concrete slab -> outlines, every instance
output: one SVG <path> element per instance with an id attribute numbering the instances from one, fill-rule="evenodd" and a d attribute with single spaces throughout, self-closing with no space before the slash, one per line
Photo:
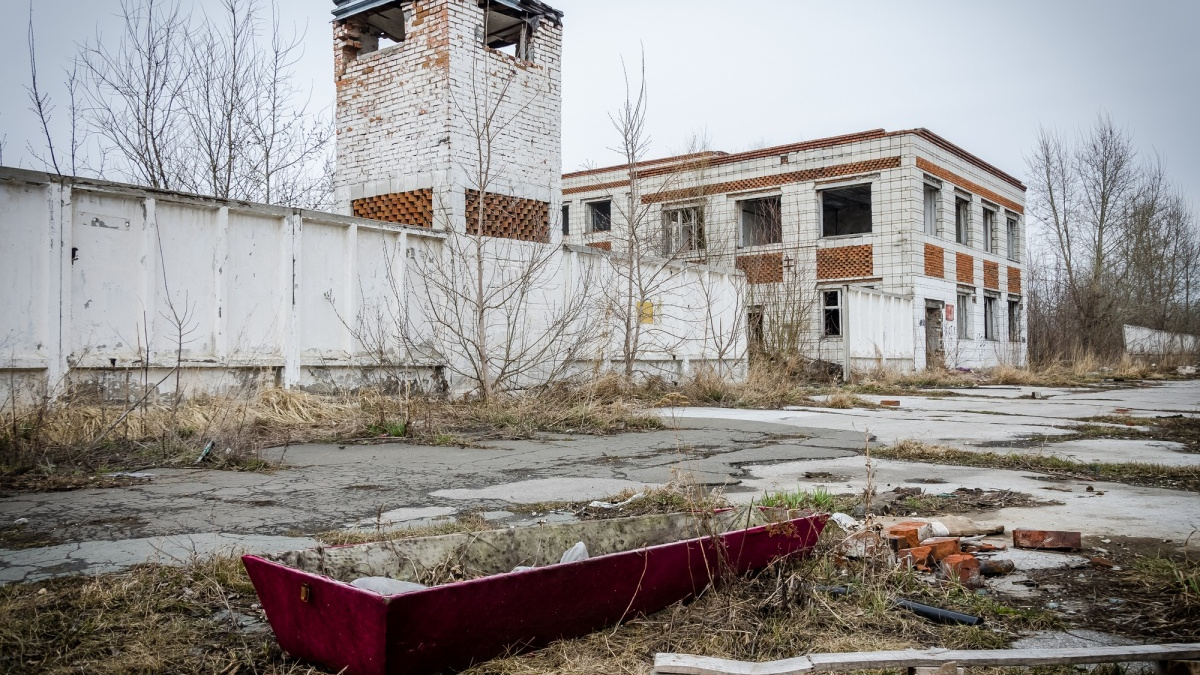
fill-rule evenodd
<path id="1" fill-rule="evenodd" d="M 588 500 L 610 496 L 628 489 L 637 490 L 656 486 L 628 480 L 580 477 L 555 477 L 514 482 L 476 489 L 458 489 L 440 490 L 429 493 L 433 497 L 457 500 L 500 500 L 513 503 L 526 504 L 551 501 Z"/>
<path id="2" fill-rule="evenodd" d="M 267 553 L 314 547 L 319 543 L 306 537 L 264 536 L 241 535 L 217 532 L 112 541 L 91 541 L 12 551 L 0 549 L 0 584 L 18 581 L 33 582 L 67 573 L 80 574 L 99 574 L 121 570 L 132 564 L 147 562 L 180 563 L 196 557 L 203 557 L 220 553 L 231 554 L 244 552 Z"/>
<path id="3" fill-rule="evenodd" d="M 1200 493 L 1143 487 L 1105 482 L 1047 481 L 1030 472 L 877 460 L 873 462 L 878 489 L 882 491 L 898 485 L 910 486 L 913 480 L 935 475 L 947 482 L 930 487 L 935 492 L 951 492 L 960 487 L 1016 490 L 1047 500 L 1062 500 L 1062 505 L 1003 509 L 971 515 L 971 519 L 983 524 L 1051 530 L 1078 530 L 1087 535 L 1117 535 L 1160 538 L 1180 544 L 1194 531 L 1200 528 Z M 742 486 L 750 490 L 729 495 L 731 500 L 744 503 L 763 491 L 787 489 L 813 490 L 824 487 L 834 492 L 860 492 L 866 485 L 863 457 L 853 457 L 746 467 L 752 475 L 742 480 Z M 851 479 L 830 484 L 827 480 L 805 478 L 805 472 L 826 472 Z M 1046 490 L 1047 485 L 1067 490 Z"/>

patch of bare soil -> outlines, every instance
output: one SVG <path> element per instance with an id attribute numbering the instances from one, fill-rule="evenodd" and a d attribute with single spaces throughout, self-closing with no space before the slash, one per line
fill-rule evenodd
<path id="1" fill-rule="evenodd" d="M 1009 490 L 988 490 L 980 488 L 959 488 L 950 492 L 929 491 L 917 486 L 906 487 L 900 486 L 876 496 L 871 511 L 877 515 L 897 515 L 926 517 L 947 514 L 957 514 L 988 511 L 1004 508 L 1061 505 L 1059 501 L 1039 499 L 1030 494 Z"/>
<path id="2" fill-rule="evenodd" d="M 1173 545 L 1158 539 L 1134 538 L 1110 538 L 1108 543 L 1095 542 L 1095 547 L 1083 553 L 1084 557 L 1091 557 L 1092 562 L 1077 567 L 1026 571 L 1033 597 L 1005 600 L 1015 606 L 1049 611 L 1068 625 L 1162 643 L 1200 641 L 1200 563 L 1180 555 Z"/>

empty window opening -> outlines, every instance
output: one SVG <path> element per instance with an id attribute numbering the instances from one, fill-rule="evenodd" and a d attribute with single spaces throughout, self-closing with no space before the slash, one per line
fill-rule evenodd
<path id="1" fill-rule="evenodd" d="M 841 291 L 822 291 L 823 317 L 823 335 L 829 337 L 842 336 L 842 322 Z"/>
<path id="2" fill-rule="evenodd" d="M 1008 303 L 1008 330 L 1010 342 L 1019 342 L 1021 334 L 1021 309 L 1019 300 L 1010 300 Z"/>
<path id="3" fill-rule="evenodd" d="M 610 231 L 611 227 L 611 200 L 603 200 L 586 204 L 588 231 L 592 232 Z"/>
<path id="4" fill-rule="evenodd" d="M 669 255 L 702 250 L 706 248 L 703 218 L 703 209 L 697 206 L 687 207 L 663 210 L 664 234 L 664 255 Z"/>
<path id="5" fill-rule="evenodd" d="M 972 297 L 970 293 L 959 292 L 957 295 L 956 310 L 957 330 L 957 337 L 960 339 L 970 339 L 970 319 L 971 315 L 970 308 Z"/>
<path id="6" fill-rule="evenodd" d="M 747 332 L 749 345 L 752 351 L 762 352 L 765 342 L 764 312 L 762 305 L 756 305 L 749 308 L 747 314 Z"/>
<path id="7" fill-rule="evenodd" d="M 748 247 L 769 244 L 782 243 L 781 204 L 781 196 L 773 196 L 759 199 L 746 200 L 739 202 L 740 208 L 741 232 L 741 247 Z"/>
<path id="8" fill-rule="evenodd" d="M 570 206 L 564 203 L 561 210 L 561 220 L 562 234 L 565 236 L 570 234 Z"/>
<path id="9" fill-rule="evenodd" d="M 1020 261 L 1020 256 L 1018 248 L 1018 233 L 1017 229 L 1018 225 L 1017 218 L 1007 218 L 1006 239 L 1006 252 L 1009 259 L 1016 261 Z"/>
<path id="10" fill-rule="evenodd" d="M 956 198 L 955 203 L 955 221 L 956 243 L 964 245 L 970 245 L 969 229 L 970 223 L 970 201 L 962 198 Z"/>
<path id="11" fill-rule="evenodd" d="M 924 230 L 926 234 L 933 236 L 938 235 L 937 226 L 937 208 L 939 197 L 939 190 L 935 187 L 927 185 L 924 188 Z"/>
<path id="12" fill-rule="evenodd" d="M 334 14 L 340 19 L 345 19 L 347 34 L 343 41 L 343 49 L 357 58 L 404 42 L 413 18 L 413 8 L 411 2 L 394 2 L 362 13 L 338 16 L 339 10 L 335 9 Z M 338 0 L 338 6 L 351 5 L 351 0 Z"/>
<path id="13" fill-rule="evenodd" d="M 870 233 L 872 229 L 871 214 L 871 184 L 866 184 L 825 190 L 821 192 L 822 236 L 827 237 L 845 235 Z"/>
<path id="14" fill-rule="evenodd" d="M 488 2 L 485 12 L 484 28 L 480 37 L 483 43 L 488 47 L 524 61 L 533 61 L 532 38 L 536 17 L 527 18 L 517 15 L 520 12 L 506 13 L 509 8 L 498 2 Z"/>
<path id="15" fill-rule="evenodd" d="M 986 296 L 984 302 L 984 336 L 986 340 L 997 340 L 996 320 L 997 320 L 996 312 L 998 300 L 996 297 Z"/>
<path id="16" fill-rule="evenodd" d="M 995 212 L 990 209 L 984 208 L 983 210 L 982 225 L 983 247 L 985 251 L 994 253 L 996 248 L 995 235 Z"/>

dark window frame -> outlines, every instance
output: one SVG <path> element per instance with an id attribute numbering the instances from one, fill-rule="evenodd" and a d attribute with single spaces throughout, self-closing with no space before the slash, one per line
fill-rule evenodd
<path id="1" fill-rule="evenodd" d="M 587 232 L 607 232 L 611 231 L 611 220 L 612 198 L 590 201 L 585 204 L 587 217 L 586 226 Z"/>
<path id="2" fill-rule="evenodd" d="M 842 293 L 840 289 L 826 289 L 821 291 L 822 315 L 822 337 L 843 337 Z"/>

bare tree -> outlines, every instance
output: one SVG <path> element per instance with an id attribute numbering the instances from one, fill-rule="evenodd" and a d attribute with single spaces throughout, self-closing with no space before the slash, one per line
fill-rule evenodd
<path id="1" fill-rule="evenodd" d="M 1032 178 L 1028 211 L 1045 245 L 1045 255 L 1031 258 L 1029 325 L 1034 358 L 1049 359 L 1070 355 L 1076 349 L 1103 355 L 1117 353 L 1122 349 L 1121 325 L 1131 320 L 1162 330 L 1191 330 L 1195 327 L 1194 285 L 1197 269 L 1197 230 L 1190 210 L 1170 183 L 1160 162 L 1141 161 L 1130 137 L 1105 116 L 1100 116 L 1092 127 L 1071 143 L 1056 133 L 1042 128 L 1028 162 Z"/>
<path id="2" fill-rule="evenodd" d="M 226 198 L 309 207 L 329 205 L 330 197 L 326 169 L 330 153 L 331 126 L 327 118 L 311 115 L 292 74 L 300 54 L 301 37 L 281 33 L 277 6 L 256 0 L 221 0 L 218 13 L 196 20 L 182 12 L 177 2 L 166 0 L 122 0 L 123 35 L 116 42 L 97 39 L 83 47 L 80 58 L 84 73 L 82 118 L 94 134 L 100 155 L 115 159 L 114 169 L 128 180 L 158 188 L 196 192 Z"/>
<path id="3" fill-rule="evenodd" d="M 616 151 L 628 177 L 628 191 L 611 205 L 615 215 L 609 225 L 610 262 L 613 272 L 612 282 L 603 284 L 605 296 L 605 312 L 615 327 L 622 376 L 633 379 L 638 362 L 646 352 L 672 353 L 686 341 L 686 334 L 663 317 L 681 308 L 665 306 L 670 298 L 678 298 L 687 292 L 688 275 L 683 272 L 683 262 L 707 260 L 707 242 L 703 219 L 705 207 L 702 193 L 683 194 L 684 202 L 679 205 L 691 213 L 689 223 L 671 221 L 660 204 L 669 191 L 674 194 L 685 177 L 695 181 L 703 177 L 704 161 L 685 161 L 666 174 L 658 173 L 651 179 L 641 177 L 641 164 L 651 143 L 647 130 L 648 92 L 643 60 L 635 90 L 631 85 L 628 70 L 625 74 L 626 94 L 621 106 L 609 116 L 617 137 Z M 694 138 L 685 155 L 698 154 L 702 149 Z"/>

